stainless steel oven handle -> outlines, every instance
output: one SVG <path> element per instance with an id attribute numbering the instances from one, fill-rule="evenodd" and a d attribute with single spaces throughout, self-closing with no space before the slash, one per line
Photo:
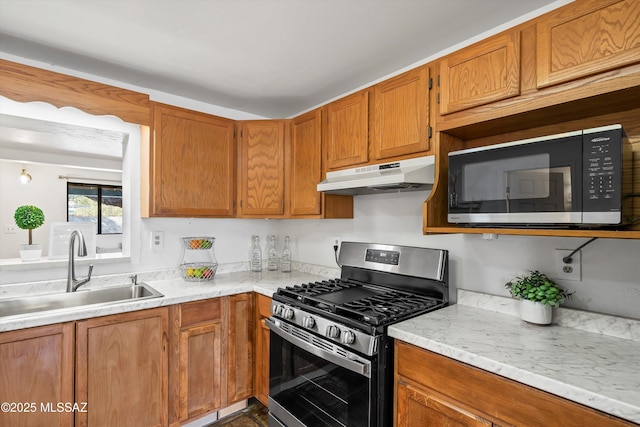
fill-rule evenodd
<path id="1" fill-rule="evenodd" d="M 285 331 L 278 326 L 275 321 L 270 318 L 266 318 L 265 321 L 270 330 L 274 332 L 284 339 L 308 352 L 344 368 L 369 378 L 371 377 L 371 361 L 349 352 L 352 358 L 346 358 L 327 351 L 317 347 Z"/>

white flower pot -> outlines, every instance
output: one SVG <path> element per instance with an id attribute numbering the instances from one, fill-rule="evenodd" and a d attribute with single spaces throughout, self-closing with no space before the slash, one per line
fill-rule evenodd
<path id="1" fill-rule="evenodd" d="M 20 246 L 20 256 L 22 261 L 25 262 L 36 261 L 40 260 L 42 252 L 42 246 L 39 244 L 24 244 Z"/>
<path id="2" fill-rule="evenodd" d="M 527 300 L 521 300 L 521 319 L 527 322 L 537 324 L 544 325 L 549 325 L 552 321 L 552 306 L 543 304 L 539 302 L 534 302 Z"/>

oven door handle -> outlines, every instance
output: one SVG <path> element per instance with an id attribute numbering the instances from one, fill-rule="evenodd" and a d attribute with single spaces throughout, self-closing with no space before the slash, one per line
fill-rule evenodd
<path id="1" fill-rule="evenodd" d="M 337 365 L 371 379 L 371 361 L 363 358 L 353 353 L 348 352 L 349 358 L 343 357 L 315 346 L 309 343 L 304 340 L 292 335 L 281 328 L 275 321 L 270 318 L 266 318 L 265 321 L 270 330 L 277 334 L 285 340 L 293 344 L 314 355 L 329 361 Z"/>

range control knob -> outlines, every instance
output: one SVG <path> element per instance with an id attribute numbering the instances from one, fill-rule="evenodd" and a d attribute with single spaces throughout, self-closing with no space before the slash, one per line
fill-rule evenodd
<path id="1" fill-rule="evenodd" d="M 340 329 L 335 325 L 331 325 L 326 327 L 326 336 L 329 338 L 338 338 L 340 335 Z"/>
<path id="2" fill-rule="evenodd" d="M 342 343 L 347 344 L 353 344 L 355 341 L 356 337 L 353 331 L 345 331 L 342 335 L 341 339 Z"/>
<path id="3" fill-rule="evenodd" d="M 284 306 L 280 305 L 275 305 L 273 311 L 273 315 L 278 316 L 282 316 L 283 310 L 284 310 Z"/>
<path id="4" fill-rule="evenodd" d="M 294 316 L 294 310 L 291 308 L 284 308 L 282 315 L 284 319 L 292 319 Z"/>
<path id="5" fill-rule="evenodd" d="M 308 328 L 313 328 L 315 325 L 315 319 L 309 316 L 305 316 L 304 318 L 303 316 L 302 323 L 303 327 Z"/>

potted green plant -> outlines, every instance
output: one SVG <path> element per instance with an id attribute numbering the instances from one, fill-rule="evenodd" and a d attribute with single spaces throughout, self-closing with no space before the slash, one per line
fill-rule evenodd
<path id="1" fill-rule="evenodd" d="M 38 207 L 30 205 L 25 205 L 17 208 L 14 214 L 14 218 L 17 226 L 22 229 L 27 229 L 29 238 L 27 245 L 21 245 L 20 252 L 22 261 L 36 261 L 40 259 L 42 251 L 42 246 L 39 244 L 33 244 L 32 230 L 38 228 L 44 223 L 45 219 L 43 211 Z"/>
<path id="2" fill-rule="evenodd" d="M 566 299 L 570 298 L 575 292 L 569 292 L 561 287 L 546 275 L 538 271 L 531 271 L 529 274 L 517 277 L 505 284 L 512 296 L 521 300 L 521 318 L 527 322 L 539 324 L 550 324 L 552 320 L 552 308 L 557 306 Z"/>

